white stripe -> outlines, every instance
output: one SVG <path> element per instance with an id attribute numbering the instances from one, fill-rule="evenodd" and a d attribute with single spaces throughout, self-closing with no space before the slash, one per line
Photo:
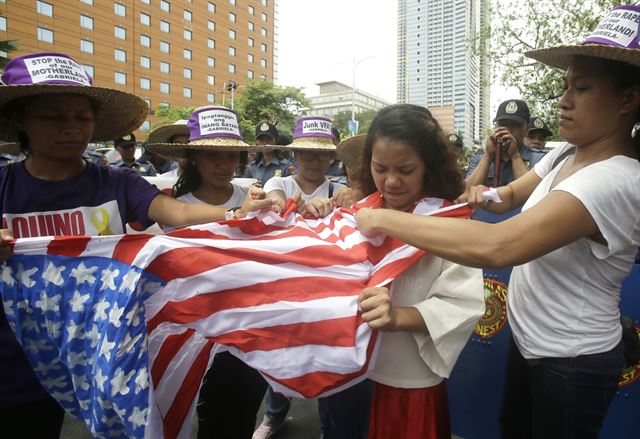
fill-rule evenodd
<path id="1" fill-rule="evenodd" d="M 53 239 L 52 237 L 36 237 L 32 238 L 23 238 L 17 239 L 12 253 L 19 255 L 42 255 L 47 248 L 49 244 Z"/>

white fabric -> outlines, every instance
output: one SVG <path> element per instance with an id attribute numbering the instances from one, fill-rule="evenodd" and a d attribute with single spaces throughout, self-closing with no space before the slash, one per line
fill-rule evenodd
<path id="1" fill-rule="evenodd" d="M 326 179 L 321 185 L 317 187 L 313 193 L 309 194 L 304 193 L 295 180 L 293 176 L 289 176 L 285 177 L 273 177 L 266 182 L 263 189 L 268 193 L 274 190 L 279 190 L 283 191 L 286 197 L 292 197 L 296 192 L 300 192 L 305 203 L 311 200 L 311 199 L 320 197 L 327 198 L 329 197 L 329 191 L 330 181 Z M 334 187 L 333 194 L 336 194 L 346 186 L 339 183 L 333 183 Z"/>
<path id="2" fill-rule="evenodd" d="M 428 333 L 392 332 L 380 332 L 380 344 L 375 364 L 368 375 L 374 381 L 398 388 L 424 388 L 436 385 L 449 376 L 460 353 L 466 344 L 471 333 L 485 309 L 482 272 L 478 269 L 461 266 L 432 255 L 426 255 L 410 268 L 393 281 L 391 289 L 393 306 L 413 306 L 420 312 L 427 326 Z"/>
<path id="3" fill-rule="evenodd" d="M 564 191 L 578 199 L 586 208 L 606 240 L 607 245 L 600 244 L 588 238 L 581 239 L 526 264 L 514 268 L 511 276 L 508 303 L 509 320 L 517 345 L 525 358 L 568 357 L 605 352 L 615 347 L 621 338 L 619 315 L 620 285 L 630 271 L 640 243 L 640 161 L 628 157 L 616 156 L 581 169 L 554 187 L 552 191 Z M 542 180 L 523 207 L 523 211 L 532 207 L 548 194 L 551 185 L 566 158 L 552 170 L 552 163 L 571 145 L 565 145 L 549 153 L 533 168 Z"/>
<path id="4" fill-rule="evenodd" d="M 240 207 L 244 201 L 247 195 L 248 191 L 248 187 L 241 186 L 231 183 L 233 190 L 231 197 L 224 203 L 218 206 L 230 209 L 233 208 Z M 207 204 L 198 198 L 191 192 L 176 198 L 179 200 L 187 203 L 198 204 Z"/>

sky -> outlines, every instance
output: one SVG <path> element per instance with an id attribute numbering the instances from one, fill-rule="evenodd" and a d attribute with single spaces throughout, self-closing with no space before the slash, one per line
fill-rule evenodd
<path id="1" fill-rule="evenodd" d="M 357 88 L 378 96 L 392 103 L 396 102 L 397 38 L 397 0 L 324 0 L 320 2 L 309 0 L 278 0 L 278 85 L 303 87 L 307 97 L 320 94 L 316 83 L 331 80 L 336 80 L 351 86 L 354 60 L 358 63 L 355 69 L 355 84 Z M 516 89 L 509 90 L 494 82 L 491 89 L 491 114 L 495 112 L 499 103 L 506 99 L 519 97 Z"/>

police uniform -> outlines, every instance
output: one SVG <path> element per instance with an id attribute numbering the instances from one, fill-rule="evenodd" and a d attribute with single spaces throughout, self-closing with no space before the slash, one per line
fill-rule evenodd
<path id="1" fill-rule="evenodd" d="M 524 144 L 520 144 L 519 147 L 520 156 L 528 169 L 532 169 L 544 156 L 549 151 L 546 149 L 529 149 Z M 501 162 L 499 186 L 504 186 L 514 180 L 513 169 L 511 160 L 505 161 Z M 470 161 L 467 172 L 467 177 L 471 175 L 481 160 L 485 153 L 485 149 L 480 149 L 475 152 Z M 488 186 L 493 186 L 493 180 L 495 173 L 495 161 L 490 164 L 485 185 Z"/>
<path id="2" fill-rule="evenodd" d="M 107 160 L 105 155 L 95 151 L 87 149 L 83 154 L 83 157 L 89 161 L 103 168 L 109 166 L 108 160 Z"/>
<path id="3" fill-rule="evenodd" d="M 254 178 L 261 182 L 263 185 L 271 178 L 275 176 L 280 177 L 284 177 L 295 174 L 295 170 L 291 162 L 285 159 L 281 160 L 277 158 L 275 154 L 273 154 L 271 162 L 265 165 L 263 160 L 252 162 L 249 166 L 245 176 L 250 178 Z"/>
<path id="4" fill-rule="evenodd" d="M 142 162 L 137 160 L 132 164 L 128 165 L 122 160 L 118 160 L 110 165 L 116 168 L 121 168 L 126 167 L 134 170 L 143 176 L 156 176 L 157 172 L 153 165 L 149 162 Z"/>
<path id="5" fill-rule="evenodd" d="M 179 164 L 176 160 L 166 159 L 162 165 L 158 167 L 153 165 L 158 175 L 159 174 L 164 174 L 179 168 Z M 151 163 L 152 153 L 145 152 L 138 161 L 141 163 L 145 163 L 147 162 Z"/>

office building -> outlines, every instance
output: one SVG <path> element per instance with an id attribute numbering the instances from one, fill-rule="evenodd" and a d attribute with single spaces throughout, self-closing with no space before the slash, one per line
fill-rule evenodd
<path id="1" fill-rule="evenodd" d="M 315 84 L 319 86 L 319 95 L 310 97 L 311 108 L 306 112 L 310 114 L 332 117 L 341 112 L 351 112 L 354 106 L 356 114 L 367 110 L 378 110 L 388 105 L 388 102 L 372 94 L 356 88 L 355 93 L 352 87 L 337 81 L 329 81 Z"/>

